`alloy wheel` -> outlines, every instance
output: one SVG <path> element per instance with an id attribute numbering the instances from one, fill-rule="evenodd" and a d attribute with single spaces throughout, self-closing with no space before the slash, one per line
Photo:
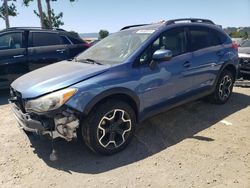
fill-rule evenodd
<path id="1" fill-rule="evenodd" d="M 232 79 L 229 77 L 231 76 L 225 75 L 222 80 L 219 86 L 219 97 L 222 98 L 220 99 L 224 101 L 225 100 L 229 97 L 231 93 Z"/>
<path id="2" fill-rule="evenodd" d="M 104 115 L 104 116 L 100 121 L 98 125 L 97 136 L 99 142 L 104 148 L 109 149 L 114 149 L 119 147 L 126 142 L 127 139 L 131 131 L 131 119 L 126 111 L 119 109 L 115 109 Z"/>

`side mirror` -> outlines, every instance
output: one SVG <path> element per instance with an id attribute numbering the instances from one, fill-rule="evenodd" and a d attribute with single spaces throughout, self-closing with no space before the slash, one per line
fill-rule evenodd
<path id="1" fill-rule="evenodd" d="M 152 59 L 155 61 L 169 61 L 172 57 L 172 51 L 170 50 L 158 50 L 154 52 Z"/>
<path id="2" fill-rule="evenodd" d="M 149 65 L 150 69 L 153 69 L 151 70 L 155 69 L 155 66 L 156 68 L 158 62 L 163 61 L 169 61 L 172 57 L 172 51 L 170 50 L 158 50 L 156 51 L 155 51 L 153 55 L 152 60 Z"/>

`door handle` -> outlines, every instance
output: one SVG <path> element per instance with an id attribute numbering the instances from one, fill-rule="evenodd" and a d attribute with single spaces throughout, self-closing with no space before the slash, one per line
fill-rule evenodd
<path id="1" fill-rule="evenodd" d="M 59 53 L 64 53 L 65 49 L 60 49 L 58 50 L 55 51 Z"/>
<path id="2" fill-rule="evenodd" d="M 25 56 L 23 55 L 17 55 L 13 56 L 13 58 L 20 58 Z"/>
<path id="3" fill-rule="evenodd" d="M 191 66 L 191 63 L 189 61 L 185 61 L 187 62 L 183 63 L 183 66 L 187 68 Z"/>

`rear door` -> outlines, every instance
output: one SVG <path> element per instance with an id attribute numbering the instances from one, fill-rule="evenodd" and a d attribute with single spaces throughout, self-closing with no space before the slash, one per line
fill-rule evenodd
<path id="1" fill-rule="evenodd" d="M 52 32 L 54 31 L 48 32 L 40 31 L 31 31 L 29 34 L 29 40 L 28 55 L 29 67 L 30 71 L 31 71 L 44 66 L 67 59 L 68 55 L 68 52 L 67 45 L 63 43 L 62 39 L 58 34 L 57 32 Z"/>
<path id="2" fill-rule="evenodd" d="M 190 70 L 190 74 L 193 75 L 193 84 L 192 89 L 195 90 L 205 89 L 212 86 L 216 78 L 217 73 L 222 63 L 222 59 L 225 52 L 222 42 L 220 37 L 216 31 L 210 28 L 203 26 L 190 26 L 189 29 L 189 45 L 190 49 L 189 49 L 192 53 L 192 66 Z"/>
<path id="3" fill-rule="evenodd" d="M 28 71 L 27 58 L 27 51 L 25 43 L 25 36 L 24 32 L 19 31 L 17 32 L 11 32 L 0 34 L 0 88 L 9 87 L 10 83 L 15 80 L 15 79 Z"/>

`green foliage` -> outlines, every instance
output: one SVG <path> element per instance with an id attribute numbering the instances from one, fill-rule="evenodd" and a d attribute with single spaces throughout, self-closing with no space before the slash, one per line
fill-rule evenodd
<path id="1" fill-rule="evenodd" d="M 109 34 L 110 33 L 106 30 L 100 30 L 99 33 L 99 39 L 102 39 L 108 36 Z"/>
<path id="2" fill-rule="evenodd" d="M 58 14 L 57 15 L 55 14 L 53 8 L 51 11 L 51 18 L 52 28 L 58 28 L 63 25 L 64 25 L 64 22 L 61 20 L 63 16 L 63 13 L 61 12 Z M 50 28 L 49 23 L 48 15 L 44 12 L 43 11 L 43 15 L 45 28 Z M 38 16 L 39 17 L 40 17 L 39 13 L 35 10 L 34 9 L 34 14 Z"/>
<path id="3" fill-rule="evenodd" d="M 8 10 L 9 16 L 14 16 L 12 17 L 17 16 L 17 12 L 16 5 L 14 3 L 10 3 L 12 4 L 8 5 Z M 5 10 L 4 5 L 3 3 L 0 7 L 0 18 L 4 19 L 5 21 Z M 17 0 L 12 0 L 15 1 Z"/>
<path id="4" fill-rule="evenodd" d="M 226 33 L 227 33 L 233 38 L 249 38 L 250 36 L 250 27 L 238 27 L 240 28 L 234 27 L 228 27 L 224 29 Z"/>
<path id="5" fill-rule="evenodd" d="M 63 12 L 61 12 L 58 14 L 57 15 L 54 11 L 54 9 L 50 9 L 52 10 L 48 12 L 44 12 L 43 10 L 43 21 L 45 28 L 51 28 L 52 25 L 52 28 L 58 28 L 63 25 L 64 25 L 64 22 L 62 20 L 63 16 Z M 23 0 L 23 4 L 28 7 L 30 3 L 31 2 L 35 1 L 33 0 Z M 34 9 L 34 14 L 40 18 L 40 17 L 39 13 L 35 10 Z M 71 2 L 75 2 L 78 0 L 68 0 Z M 51 2 L 54 1 L 52 2 L 57 2 L 57 0 L 50 0 Z M 50 18 L 51 16 L 51 20 L 49 20 Z M 49 13 L 50 15 L 50 16 L 48 15 Z M 51 27 L 50 25 L 51 22 Z"/>
<path id="6" fill-rule="evenodd" d="M 235 38 L 240 38 L 247 39 L 249 36 L 247 32 L 245 31 L 234 31 L 236 32 L 232 32 L 228 35 L 230 35 L 230 37 Z"/>
<path id="7" fill-rule="evenodd" d="M 28 4 L 34 0 L 23 0 L 23 4 L 27 7 L 30 5 Z"/>

